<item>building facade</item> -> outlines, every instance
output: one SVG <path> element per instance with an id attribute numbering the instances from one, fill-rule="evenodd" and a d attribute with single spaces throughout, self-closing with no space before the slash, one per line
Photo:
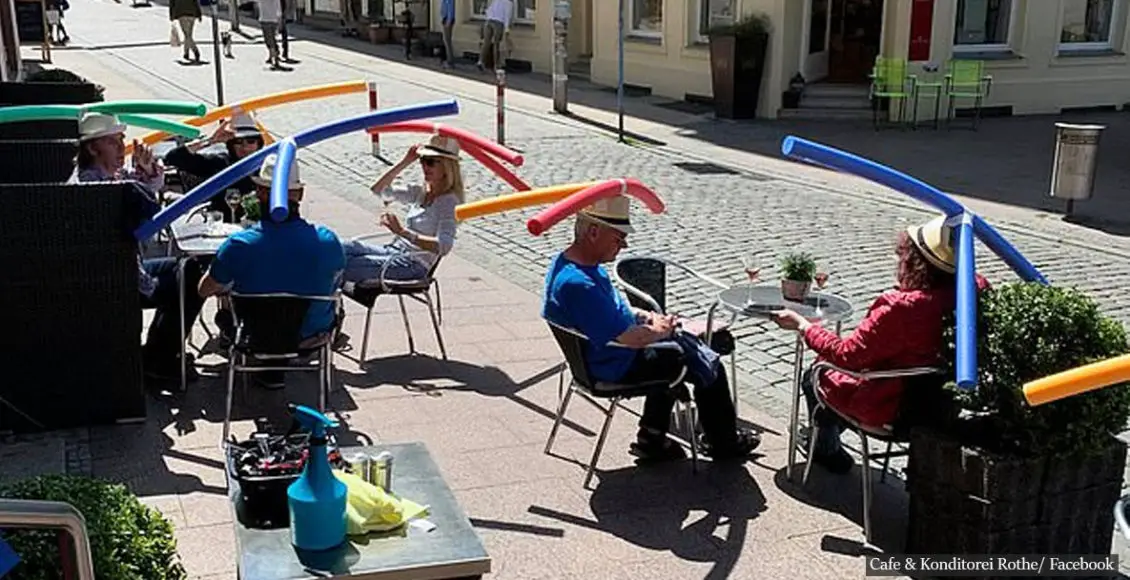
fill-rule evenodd
<path id="1" fill-rule="evenodd" d="M 758 115 L 775 119 L 781 112 L 782 95 L 797 72 L 809 83 L 835 83 L 866 87 L 875 55 L 908 59 L 912 73 L 928 80 L 942 72 L 950 59 L 981 60 L 994 81 L 984 105 L 1016 114 L 1054 113 L 1071 108 L 1118 107 L 1130 102 L 1130 66 L 1127 27 L 1130 0 L 624 0 L 624 82 L 673 99 L 711 98 L 708 28 L 750 14 L 764 14 L 772 26 Z M 571 13 L 568 41 L 570 62 L 589 63 L 593 83 L 615 86 L 618 78 L 619 0 L 568 0 Z M 551 72 L 554 8 L 561 0 L 515 0 L 516 16 L 511 33 L 511 59 L 528 62 L 536 72 Z M 457 22 L 453 39 L 457 53 L 477 53 L 482 17 L 489 0 L 456 0 Z M 431 0 L 432 30 L 439 30 L 439 0 Z"/>

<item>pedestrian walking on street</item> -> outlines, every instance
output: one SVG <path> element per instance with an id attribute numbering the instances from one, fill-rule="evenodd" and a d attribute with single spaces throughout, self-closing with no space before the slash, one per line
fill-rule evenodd
<path id="1" fill-rule="evenodd" d="M 281 50 L 282 60 L 288 63 L 295 62 L 290 59 L 289 52 L 289 46 L 288 23 L 297 21 L 296 0 L 281 0 L 281 10 L 282 16 L 279 23 L 279 30 L 281 41 Z"/>
<path id="2" fill-rule="evenodd" d="M 198 0 L 170 0 L 169 7 L 170 21 L 178 24 L 183 34 L 183 60 L 188 61 L 201 62 L 200 52 L 194 40 L 193 33 L 196 22 L 202 20 L 202 13 Z"/>
<path id="3" fill-rule="evenodd" d="M 65 11 L 69 9 L 69 5 L 67 0 L 48 0 L 46 17 L 49 25 L 49 36 L 52 41 L 61 45 L 66 44 L 69 40 L 69 36 L 63 24 L 63 18 Z"/>
<path id="4" fill-rule="evenodd" d="M 266 63 L 274 70 L 284 70 L 281 65 L 277 35 L 282 14 L 281 0 L 258 0 L 258 18 L 265 45 L 268 52 Z"/>
<path id="5" fill-rule="evenodd" d="M 358 16 L 360 12 L 360 3 L 356 0 L 339 0 L 339 13 L 341 16 L 342 36 L 352 36 L 359 37 L 358 24 Z"/>
<path id="6" fill-rule="evenodd" d="M 484 70 L 484 65 L 491 66 L 495 69 L 503 68 L 504 62 L 501 56 L 502 51 L 501 47 L 508 36 L 512 22 L 514 6 L 512 0 L 492 0 L 487 9 L 485 15 L 486 19 L 481 30 L 481 43 L 477 65 L 480 71 Z"/>
<path id="7" fill-rule="evenodd" d="M 455 22 L 455 0 L 441 0 L 441 14 L 442 34 L 444 49 L 444 53 L 443 68 L 448 69 L 454 68 L 453 29 Z"/>

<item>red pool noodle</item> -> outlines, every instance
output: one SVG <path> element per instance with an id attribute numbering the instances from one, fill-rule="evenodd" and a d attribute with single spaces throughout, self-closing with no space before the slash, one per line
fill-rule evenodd
<path id="1" fill-rule="evenodd" d="M 607 180 L 568 197 L 541 211 L 527 222 L 527 229 L 531 234 L 538 236 L 567 217 L 573 215 L 600 199 L 622 194 L 630 195 L 641 201 L 654 213 L 659 214 L 665 210 L 665 204 L 654 192 L 636 178 Z"/>
<path id="2" fill-rule="evenodd" d="M 484 151 L 489 153 L 517 167 L 523 166 L 524 160 L 522 155 L 495 142 L 465 130 L 438 123 L 427 121 L 410 121 L 372 127 L 367 130 L 371 133 L 390 133 L 401 132 L 424 133 L 436 133 L 456 139 L 461 145 L 468 144 L 474 144 Z"/>
<path id="3" fill-rule="evenodd" d="M 489 155 L 473 143 L 466 142 L 461 145 L 465 152 L 510 185 L 514 187 L 516 191 L 529 191 L 531 187 L 497 160 Z"/>

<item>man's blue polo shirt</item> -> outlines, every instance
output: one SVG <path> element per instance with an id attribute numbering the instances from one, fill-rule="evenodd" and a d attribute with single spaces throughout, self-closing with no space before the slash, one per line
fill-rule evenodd
<path id="1" fill-rule="evenodd" d="M 562 254 L 558 254 L 553 260 L 547 273 L 543 298 L 543 317 L 551 322 L 577 330 L 589 338 L 586 350 L 589 371 L 595 380 L 613 382 L 620 380 L 628 370 L 637 352 L 628 348 L 607 345 L 637 323 L 635 315 L 602 267 L 581 265 L 569 260 Z"/>
<path id="2" fill-rule="evenodd" d="M 266 220 L 228 238 L 221 246 L 210 267 L 210 275 L 218 283 L 231 286 L 232 292 L 249 294 L 270 293 L 289 293 L 303 295 L 330 296 L 337 290 L 346 262 L 341 242 L 333 231 L 321 225 L 315 225 L 297 217 L 281 223 Z M 333 326 L 335 317 L 334 304 L 327 302 L 316 302 L 311 306 L 302 328 L 302 337 L 306 338 L 328 330 Z"/>

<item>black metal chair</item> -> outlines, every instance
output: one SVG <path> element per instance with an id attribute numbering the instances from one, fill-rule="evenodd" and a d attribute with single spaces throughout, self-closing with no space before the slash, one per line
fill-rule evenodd
<path id="1" fill-rule="evenodd" d="M 342 293 L 349 298 L 367 309 L 359 362 L 366 362 L 372 312 L 378 298 L 383 295 L 392 295 L 397 297 L 407 335 L 410 354 L 416 354 L 414 339 L 406 309 L 404 298 L 409 298 L 427 307 L 441 354 L 444 361 L 448 358 L 440 327 L 442 323 L 442 306 L 439 282 L 434 276 L 442 258 L 437 258 L 424 278 L 413 280 L 385 280 L 383 270 L 380 278 L 354 283 L 348 282 L 343 285 Z M 360 240 L 376 237 L 375 235 L 354 238 Z M 431 295 L 433 288 L 435 295 L 434 305 Z"/>
<path id="2" fill-rule="evenodd" d="M 696 279 L 722 290 L 729 288 L 726 284 L 696 271 L 678 262 L 664 258 L 652 256 L 632 256 L 619 259 L 613 269 L 612 276 L 616 283 L 623 288 L 631 305 L 638 308 L 666 315 L 668 267 L 679 270 Z M 716 333 L 730 325 L 724 324 L 713 328 L 706 328 L 703 338 L 711 341 L 712 348 L 721 353 L 728 351 L 730 358 L 730 382 L 732 399 L 736 409 L 738 404 L 736 366 L 736 352 L 730 335 L 725 333 L 727 348 L 721 348 L 722 336 Z"/>
<path id="3" fill-rule="evenodd" d="M 235 378 L 236 374 L 271 371 L 319 372 L 318 410 L 324 411 L 332 382 L 333 372 L 332 343 L 337 331 L 336 327 L 318 335 L 303 340 L 300 329 L 311 306 L 321 302 L 332 303 L 335 313 L 340 305 L 340 296 L 305 296 L 285 293 L 253 294 L 232 293 L 230 297 L 235 325 L 235 336 L 229 347 L 225 415 L 221 447 L 229 440 Z"/>
<path id="4" fill-rule="evenodd" d="M 550 328 L 562 352 L 572 378 L 568 388 L 561 397 L 555 420 L 546 444 L 545 453 L 549 455 L 573 394 L 578 391 L 584 399 L 604 413 L 605 418 L 586 472 L 583 487 L 587 489 L 594 473 L 616 410 L 624 400 L 647 395 L 659 389 L 675 389 L 676 399 L 682 407 L 685 425 L 695 425 L 697 421 L 692 389 L 683 382 L 687 371 L 685 367 L 674 380 L 629 384 L 610 383 L 595 381 L 588 373 L 585 349 L 588 338 L 578 331 L 547 321 Z M 688 444 L 692 455 L 692 469 L 697 472 L 698 446 L 694 433 L 687 433 L 685 442 L 668 434 L 676 442 Z M 681 351 L 677 343 L 654 343 L 651 348 L 671 348 Z M 597 399 L 605 399 L 609 401 L 608 409 L 601 405 Z M 563 382 L 565 369 L 563 369 L 559 380 Z"/>
<path id="5" fill-rule="evenodd" d="M 825 361 L 814 363 L 811 373 L 816 381 L 822 372 L 835 371 L 852 377 L 861 382 L 880 379 L 901 378 L 907 379 L 900 399 L 897 417 L 891 425 L 866 425 L 828 404 L 820 388 L 814 388 L 817 400 L 813 415 L 822 409 L 834 413 L 861 439 L 861 472 L 863 503 L 863 518 L 866 541 L 870 544 L 872 539 L 870 512 L 872 501 L 871 461 L 882 460 L 881 481 L 885 480 L 891 457 L 903 457 L 908 455 L 908 449 L 891 450 L 895 444 L 906 445 L 910 440 L 910 430 L 914 427 L 939 422 L 952 411 L 952 399 L 943 391 L 945 369 L 934 367 L 917 367 L 879 371 L 857 372 L 843 369 Z M 802 484 L 807 483 L 812 464 L 812 459 L 819 434 L 819 424 L 810 417 L 811 430 L 806 455 L 806 463 Z M 885 453 L 870 454 L 869 439 L 885 442 L 887 446 Z"/>

